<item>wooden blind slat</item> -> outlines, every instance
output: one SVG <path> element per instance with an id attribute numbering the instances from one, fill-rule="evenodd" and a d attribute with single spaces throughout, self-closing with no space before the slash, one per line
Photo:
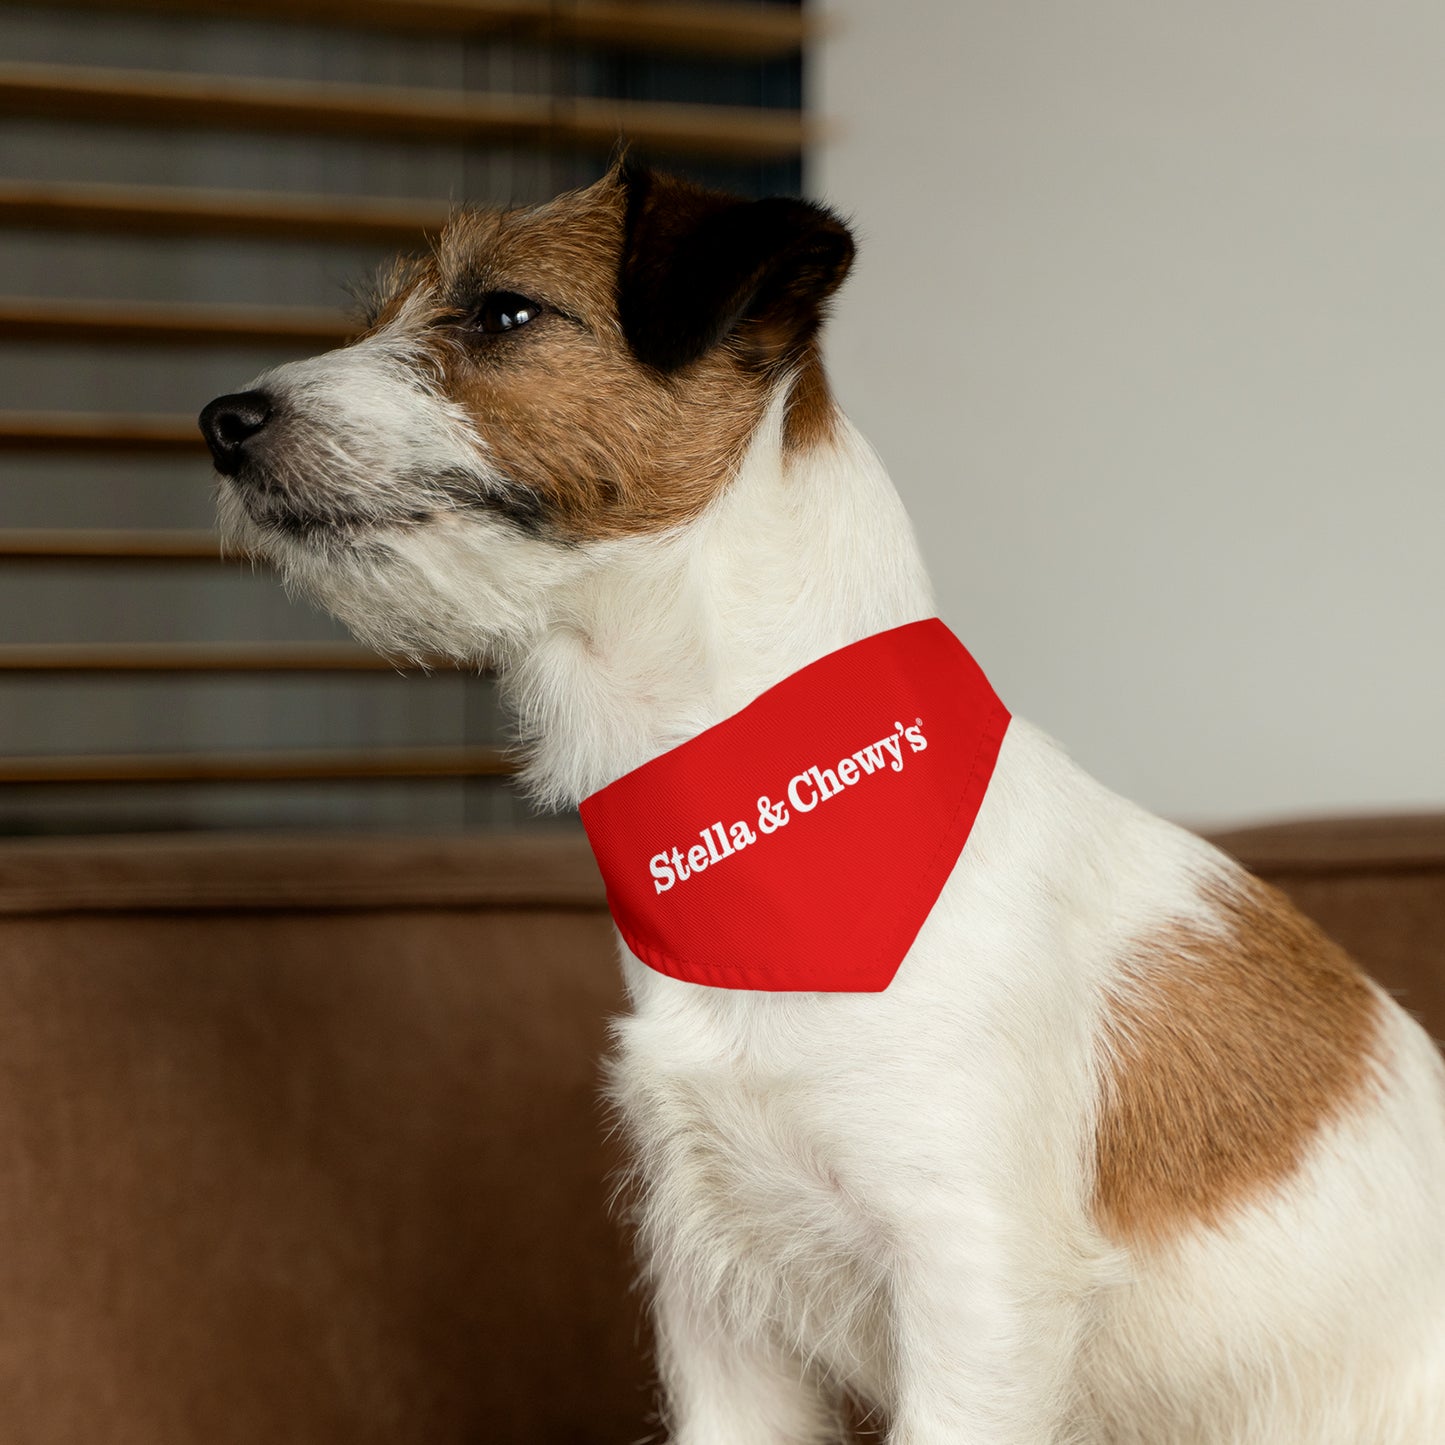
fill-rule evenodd
<path id="1" fill-rule="evenodd" d="M 0 297 L 0 340 L 81 342 L 86 345 L 104 343 L 232 345 L 326 349 L 340 344 L 360 329 L 347 315 L 329 308 L 235 306 Z"/>
<path id="2" fill-rule="evenodd" d="M 246 0 L 245 17 L 352 28 L 461 36 L 509 38 L 546 43 L 663 50 L 715 57 L 764 58 L 797 54 L 811 32 L 799 8 L 728 3 L 679 3 L 675 0 L 572 0 L 559 6 L 555 0 Z M 168 14 L 236 16 L 236 0 L 49 0 L 75 9 L 120 10 Z"/>
<path id="3" fill-rule="evenodd" d="M 523 22 L 562 42 L 634 48 L 654 48 L 711 56 L 765 59 L 797 54 L 815 30 L 800 8 L 782 5 L 752 6 L 713 4 L 680 4 L 673 0 L 650 3 L 643 0 L 584 0 L 569 7 L 558 7 L 553 0 L 537 0 L 524 8 L 532 13 Z M 456 0 L 453 9 L 469 0 Z"/>
<path id="4" fill-rule="evenodd" d="M 204 454 L 205 446 L 195 418 L 181 415 L 107 414 L 70 412 L 0 412 L 0 451 L 60 451 L 113 453 Z"/>
<path id="5" fill-rule="evenodd" d="M 409 664 L 388 659 L 354 645 L 314 643 L 249 643 L 0 644 L 0 674 L 151 673 L 345 673 L 400 672 L 412 670 Z"/>
<path id="6" fill-rule="evenodd" d="M 222 556 L 218 537 L 211 531 L 170 529 L 160 530 L 76 529 L 0 529 L 0 561 L 192 561 L 212 563 L 223 561 L 250 561 L 249 557 Z"/>
<path id="7" fill-rule="evenodd" d="M 322 781 L 488 777 L 509 776 L 516 769 L 502 749 L 474 746 L 364 750 L 282 750 L 258 752 L 170 753 L 16 756 L 0 757 L 0 783 L 27 784 Z"/>
<path id="8" fill-rule="evenodd" d="M 0 64 L 0 113 L 52 119 L 219 130 L 378 137 L 394 140 L 509 144 L 609 150 L 621 136 L 662 151 L 726 159 L 788 158 L 799 154 L 811 136 L 800 113 L 790 111 L 569 97 L 478 94 L 416 87 L 394 88 L 322 82 L 239 79 L 223 76 L 22 63 Z"/>
<path id="9" fill-rule="evenodd" d="M 196 189 L 0 180 L 0 224 L 14 227 L 133 234 L 238 236 L 307 243 L 325 241 L 393 247 L 417 245 L 425 235 L 441 231 L 450 208 L 418 202 Z"/>

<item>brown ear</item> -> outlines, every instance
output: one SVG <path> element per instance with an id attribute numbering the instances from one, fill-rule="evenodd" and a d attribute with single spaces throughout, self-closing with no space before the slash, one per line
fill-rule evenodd
<path id="1" fill-rule="evenodd" d="M 688 365 L 730 336 L 737 336 L 751 359 L 761 364 L 785 363 L 799 355 L 822 321 L 827 300 L 847 275 L 855 247 L 846 225 L 825 207 L 785 197 L 751 201 L 697 187 L 683 180 L 623 162 L 618 175 L 626 195 L 625 230 L 618 285 L 619 313 L 625 337 L 638 359 L 666 374 Z"/>

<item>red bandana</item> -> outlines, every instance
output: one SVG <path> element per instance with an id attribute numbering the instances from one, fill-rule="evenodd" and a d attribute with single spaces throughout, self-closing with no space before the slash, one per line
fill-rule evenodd
<path id="1" fill-rule="evenodd" d="M 891 982 L 964 847 L 989 783 L 1010 716 L 961 642 L 935 617 L 870 636 L 807 665 L 725 720 L 587 797 L 579 810 L 606 884 L 610 911 L 628 947 L 643 962 L 671 977 L 716 987 L 779 991 L 882 991 Z"/>

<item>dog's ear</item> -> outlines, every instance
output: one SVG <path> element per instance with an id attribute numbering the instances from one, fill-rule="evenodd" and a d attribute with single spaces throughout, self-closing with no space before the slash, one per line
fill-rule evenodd
<path id="1" fill-rule="evenodd" d="M 840 218 L 821 206 L 785 197 L 751 201 L 704 189 L 624 160 L 615 172 L 626 197 L 625 226 L 618 284 L 619 315 L 626 340 L 639 360 L 666 374 L 687 365 L 733 335 L 749 358 L 762 365 L 793 359 L 818 328 L 828 299 L 844 279 L 855 253 L 852 237 Z"/>

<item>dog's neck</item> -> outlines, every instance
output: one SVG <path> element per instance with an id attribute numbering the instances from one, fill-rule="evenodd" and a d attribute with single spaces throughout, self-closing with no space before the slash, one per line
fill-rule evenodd
<path id="1" fill-rule="evenodd" d="M 760 693 L 815 659 L 872 633 L 934 614 L 932 593 L 908 519 L 879 458 L 841 415 L 830 440 L 793 455 L 783 443 L 782 405 L 770 409 L 732 483 L 701 517 L 670 535 L 602 545 L 594 569 L 566 586 L 547 629 L 502 673 L 503 688 L 521 723 L 528 783 L 541 801 L 565 807 L 737 711 Z"/>

